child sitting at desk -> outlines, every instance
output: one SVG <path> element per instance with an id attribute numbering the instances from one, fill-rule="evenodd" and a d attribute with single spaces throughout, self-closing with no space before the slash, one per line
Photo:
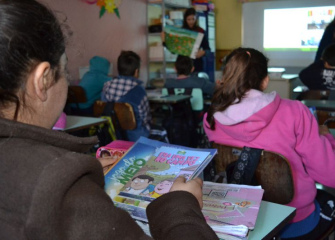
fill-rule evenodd
<path id="1" fill-rule="evenodd" d="M 218 240 L 217 236 L 207 224 L 201 210 L 202 204 L 202 182 L 199 178 L 188 181 L 181 177 L 177 178 L 169 192 L 149 204 L 146 210 L 152 237 L 148 236 L 131 217 L 128 212 L 116 207 L 104 190 L 104 178 L 101 164 L 93 157 L 84 153 L 98 142 L 97 137 L 81 138 L 51 129 L 60 115 L 66 103 L 68 84 L 66 77 L 67 57 L 65 51 L 65 37 L 55 15 L 42 4 L 34 0 L 0 0 L 0 158 L 0 204 L 0 239 L 69 240 L 89 239 L 110 240 L 194 239 L 199 240 L 209 239 Z"/>
<path id="2" fill-rule="evenodd" d="M 302 82 L 311 90 L 335 90 L 335 42 L 326 47 L 322 54 L 322 58 L 316 61 L 300 72 L 299 77 Z"/>
<path id="3" fill-rule="evenodd" d="M 143 82 L 138 79 L 139 75 L 140 65 L 140 59 L 139 55 L 134 52 L 130 51 L 122 51 L 118 58 L 117 62 L 118 76 L 105 83 L 103 88 L 102 95 L 102 100 L 109 102 L 126 102 L 131 104 L 133 108 L 135 115 L 137 128 L 133 130 L 127 130 L 128 141 L 135 141 L 141 136 L 149 137 L 151 127 L 150 126 L 151 119 L 150 108 L 146 93 L 144 87 L 142 86 Z"/>
<path id="4" fill-rule="evenodd" d="M 165 85 L 166 88 L 198 88 L 202 89 L 203 94 L 206 95 L 212 96 L 214 90 L 215 84 L 204 78 L 199 78 L 198 76 L 192 75 L 191 74 L 194 70 L 193 62 L 191 58 L 186 56 L 183 56 L 179 55 L 175 63 L 175 69 L 177 73 L 177 78 L 171 79 L 167 79 Z"/>
<path id="5" fill-rule="evenodd" d="M 303 239 L 315 239 L 330 225 L 330 221 L 320 217 L 331 213 L 327 213 L 327 201 L 319 201 L 320 196 L 316 189 L 315 182 L 331 187 L 335 187 L 335 177 L 334 173 L 335 165 L 335 140 L 329 131 L 320 134 L 318 125 L 316 120 L 307 107 L 300 102 L 281 98 L 276 92 L 264 93 L 269 81 L 267 69 L 268 59 L 259 51 L 249 48 L 238 48 L 228 55 L 221 82 L 214 92 L 212 104 L 204 118 L 204 128 L 209 140 L 222 144 L 240 147 L 246 146 L 263 149 L 279 153 L 287 158 L 292 168 L 295 194 L 293 200 L 288 205 L 296 208 L 296 214 L 292 223 L 285 228 L 281 237 L 287 239 L 299 237 Z M 332 196 L 325 195 L 333 200 Z"/>
<path id="6" fill-rule="evenodd" d="M 125 102 L 132 105 L 136 120 L 136 129 L 126 131 L 129 141 L 136 141 L 141 136 L 152 138 L 156 138 L 157 140 L 166 141 L 166 131 L 156 126 L 155 127 L 157 131 L 154 131 L 156 135 L 150 135 L 151 127 L 151 119 L 150 108 L 146 92 L 142 84 L 144 83 L 138 79 L 140 67 L 140 59 L 139 55 L 131 51 L 122 51 L 118 58 L 117 65 L 119 76 L 116 77 L 105 83 L 103 89 L 101 97 L 102 101 L 111 102 Z M 157 137 L 161 137 L 161 139 L 157 139 Z"/>

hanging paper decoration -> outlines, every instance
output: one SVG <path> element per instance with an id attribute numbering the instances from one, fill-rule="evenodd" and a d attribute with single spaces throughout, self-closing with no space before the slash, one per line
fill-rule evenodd
<path id="1" fill-rule="evenodd" d="M 99 16 L 100 18 L 104 15 L 106 11 L 109 13 L 115 13 L 118 18 L 120 19 L 120 14 L 118 8 L 121 4 L 122 0 L 81 0 L 89 4 L 95 4 L 100 7 L 100 11 Z"/>

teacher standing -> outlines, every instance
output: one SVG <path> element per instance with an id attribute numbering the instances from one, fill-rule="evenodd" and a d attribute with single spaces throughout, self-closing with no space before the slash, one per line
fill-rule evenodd
<path id="1" fill-rule="evenodd" d="M 197 21 L 195 8 L 189 8 L 185 11 L 183 21 L 183 28 L 186 29 L 198 32 L 203 33 L 204 35 L 202 42 L 201 42 L 199 50 L 196 55 L 196 59 L 194 59 L 194 72 L 202 72 L 203 70 L 203 57 L 205 56 L 206 52 L 206 51 L 210 51 L 210 49 L 208 41 L 206 34 L 205 36 L 205 30 L 198 26 Z"/>

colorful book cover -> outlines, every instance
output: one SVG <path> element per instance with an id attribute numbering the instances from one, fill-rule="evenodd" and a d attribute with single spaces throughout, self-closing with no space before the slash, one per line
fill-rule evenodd
<path id="1" fill-rule="evenodd" d="M 169 191 L 175 178 L 182 174 L 188 179 L 192 179 L 200 172 L 195 169 L 203 169 L 213 157 L 216 153 L 217 149 L 194 149 L 165 143 L 141 137 L 128 151 L 105 175 L 105 190 L 109 196 L 113 199 L 115 205 L 129 212 L 133 218 L 138 220 L 147 221 L 145 210 L 147 205 L 153 200 L 163 194 Z"/>
<path id="2" fill-rule="evenodd" d="M 230 184 L 204 182 L 203 191 L 203 199 L 204 205 L 202 211 L 206 219 L 208 219 L 233 225 L 246 225 L 250 230 L 254 228 L 259 210 L 264 191 L 260 186 L 253 186 Z"/>
<path id="3" fill-rule="evenodd" d="M 105 146 L 99 148 L 96 152 L 96 158 L 111 158 L 116 161 L 119 161 L 124 154 L 128 151 L 134 143 L 134 142 L 119 140 L 114 140 L 109 144 Z M 105 174 L 114 166 L 112 165 L 110 166 L 108 166 L 103 169 Z"/>
<path id="4" fill-rule="evenodd" d="M 166 25 L 164 29 L 165 35 L 165 43 L 167 48 L 171 53 L 186 56 L 188 56 L 194 59 L 196 58 L 196 54 L 198 51 L 200 47 L 201 42 L 205 34 L 197 32 L 181 28 L 175 27 L 170 25 Z"/>

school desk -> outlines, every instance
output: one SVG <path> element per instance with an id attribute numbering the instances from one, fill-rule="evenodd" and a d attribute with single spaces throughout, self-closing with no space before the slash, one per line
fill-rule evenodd
<path id="1" fill-rule="evenodd" d="M 307 106 L 309 107 L 316 106 L 314 107 L 318 110 L 332 111 L 335 111 L 335 101 L 333 100 L 302 100 L 301 102 Z"/>
<path id="2" fill-rule="evenodd" d="M 160 96 L 148 97 L 148 99 L 150 103 L 169 104 L 174 104 L 182 102 L 186 102 L 186 101 L 190 100 L 191 96 L 189 95 L 167 95 L 165 96 Z"/>
<path id="3" fill-rule="evenodd" d="M 69 132 L 75 131 L 79 130 L 89 128 L 92 126 L 96 126 L 108 122 L 107 119 L 93 117 L 77 116 L 67 115 L 66 122 L 66 128 L 62 131 Z"/>
<path id="4" fill-rule="evenodd" d="M 295 215 L 296 209 L 292 207 L 287 206 L 273 203 L 265 201 L 262 201 L 261 203 L 254 230 L 250 231 L 248 240 L 270 240 L 280 232 L 283 228 L 285 226 L 292 220 Z"/>

